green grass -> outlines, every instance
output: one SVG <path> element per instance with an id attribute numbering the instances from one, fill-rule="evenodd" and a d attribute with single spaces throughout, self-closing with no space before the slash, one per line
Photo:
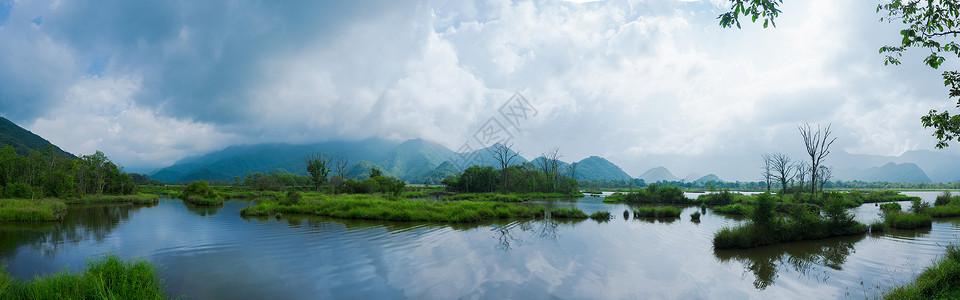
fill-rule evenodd
<path id="1" fill-rule="evenodd" d="M 444 200 L 449 201 L 458 201 L 462 200 L 473 201 L 484 201 L 507 202 L 521 202 L 524 200 L 519 197 L 515 195 L 510 194 L 490 193 L 463 193 L 450 196 L 444 198 Z"/>
<path id="2" fill-rule="evenodd" d="M 661 218 L 676 218 L 680 216 L 681 212 L 679 208 L 667 206 L 661 206 L 659 207 L 639 207 L 633 209 L 634 217 Z"/>
<path id="3" fill-rule="evenodd" d="M 928 267 L 915 278 L 913 282 L 905 285 L 894 288 L 884 295 L 883 299 L 960 299 L 960 248 L 956 245 L 948 245 L 943 258 Z"/>
<path id="4" fill-rule="evenodd" d="M 425 198 L 429 197 L 429 193 L 428 193 L 424 191 L 406 191 L 401 194 L 402 197 L 407 198 Z"/>
<path id="5" fill-rule="evenodd" d="M 690 214 L 691 220 L 692 221 L 700 221 L 701 214 L 699 211 L 695 211 L 695 212 Z"/>
<path id="6" fill-rule="evenodd" d="M 924 212 L 935 218 L 956 217 L 960 216 L 960 205 L 948 204 L 949 205 L 937 206 L 931 207 L 924 209 Z"/>
<path id="7" fill-rule="evenodd" d="M 819 239 L 836 236 L 859 234 L 867 232 L 867 226 L 855 222 L 845 225 L 841 225 L 825 220 L 810 222 L 796 222 L 790 221 L 776 222 L 770 227 L 757 226 L 752 223 L 733 228 L 725 227 L 718 231 L 714 236 L 713 244 L 716 249 L 749 248 L 778 243 L 814 239 Z"/>
<path id="8" fill-rule="evenodd" d="M 67 270 L 62 272 L 42 277 L 37 277 L 27 281 L 22 281 L 10 275 L 6 270 L 5 266 L 0 266 L 0 298 L 7 299 L 167 299 L 163 292 L 164 285 L 158 274 L 158 267 L 142 259 L 130 261 L 125 261 L 114 255 L 108 255 L 96 260 L 88 259 L 86 266 L 80 273 L 74 273 Z"/>
<path id="9" fill-rule="evenodd" d="M 110 203 L 122 203 L 145 204 L 153 204 L 159 202 L 159 197 L 154 194 L 139 193 L 134 195 L 99 195 L 93 194 L 85 195 L 79 198 L 72 198 L 64 199 L 64 202 L 68 204 L 87 204 Z"/>
<path id="10" fill-rule="evenodd" d="M 559 208 L 555 208 L 550 210 L 550 218 L 567 219 L 585 219 L 589 217 L 589 216 L 579 209 L 575 208 L 570 208 L 563 207 Z"/>
<path id="11" fill-rule="evenodd" d="M 664 186 L 666 187 L 660 187 L 655 184 L 650 184 L 646 189 L 636 190 L 626 193 L 615 193 L 604 198 L 602 202 L 617 203 L 634 203 L 638 204 L 651 203 L 674 204 L 683 204 L 694 205 L 700 203 L 687 198 L 683 195 L 683 191 L 676 187 Z"/>
<path id="12" fill-rule="evenodd" d="M 305 193 L 302 200 L 293 205 L 282 205 L 278 201 L 264 200 L 255 205 L 242 209 L 240 214 L 248 216 L 273 216 L 278 213 L 287 214 L 298 214 L 324 216 L 347 219 L 385 220 L 392 221 L 421 221 L 463 223 L 497 219 L 542 217 L 545 213 L 543 206 L 534 206 L 500 202 L 462 201 L 429 201 L 402 199 L 389 200 L 377 195 L 356 194 L 328 195 Z"/>
<path id="13" fill-rule="evenodd" d="M 871 233 L 877 233 L 882 232 L 887 230 L 887 226 L 885 221 L 883 220 L 876 220 L 873 222 L 868 226 Z"/>
<path id="14" fill-rule="evenodd" d="M 31 222 L 54 221 L 61 220 L 66 210 L 66 204 L 59 200 L 55 199 L 40 199 L 36 200 L 22 199 L 0 199 L 0 221 L 26 221 Z"/>
<path id="15" fill-rule="evenodd" d="M 749 214 L 753 210 L 750 206 L 739 203 L 733 204 L 713 207 L 713 210 L 718 213 L 730 215 L 744 216 Z"/>
<path id="16" fill-rule="evenodd" d="M 590 215 L 590 218 L 601 222 L 610 220 L 612 218 L 612 214 L 608 211 L 598 211 Z"/>
<path id="17" fill-rule="evenodd" d="M 884 214 L 884 219 L 886 223 L 890 228 L 899 229 L 906 229 L 929 228 L 931 227 L 931 216 L 926 214 L 917 214 L 901 212 L 893 212 Z"/>
<path id="18" fill-rule="evenodd" d="M 224 204 L 224 198 L 219 196 L 214 198 L 210 198 L 195 196 L 181 196 L 181 200 L 191 204 L 202 206 L 218 206 Z"/>

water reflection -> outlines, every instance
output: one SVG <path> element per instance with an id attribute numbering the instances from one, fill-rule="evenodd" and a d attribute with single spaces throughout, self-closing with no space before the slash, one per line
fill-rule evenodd
<path id="1" fill-rule="evenodd" d="M 214 215 L 223 207 L 222 205 L 212 206 L 206 206 L 190 204 L 186 202 L 182 202 L 187 209 L 189 211 L 197 215 L 202 216 L 210 216 Z"/>
<path id="2" fill-rule="evenodd" d="M 132 214 L 142 208 L 155 206 L 158 204 L 136 205 L 127 204 L 123 205 L 95 205 L 69 206 L 63 220 L 56 222 L 0 222 L 0 257 L 9 260 L 13 260 L 18 248 L 25 245 L 30 247 L 38 253 L 43 253 L 43 257 L 52 258 L 59 251 L 85 240 L 93 240 L 101 243 L 120 224 L 130 218 Z"/>
<path id="3" fill-rule="evenodd" d="M 778 277 L 778 271 L 784 268 L 788 268 L 802 275 L 820 282 L 826 282 L 829 278 L 826 267 L 833 270 L 841 270 L 848 257 L 855 252 L 855 245 L 865 238 L 865 235 L 833 238 L 821 240 L 782 244 L 767 246 L 754 249 L 738 250 L 714 250 L 714 256 L 723 263 L 734 261 L 741 263 L 745 269 L 744 276 L 748 272 L 753 274 L 755 278 L 753 284 L 755 288 L 762 290 L 772 285 Z"/>

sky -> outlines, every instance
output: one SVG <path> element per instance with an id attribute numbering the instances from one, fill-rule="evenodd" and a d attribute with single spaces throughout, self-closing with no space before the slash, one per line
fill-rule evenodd
<path id="1" fill-rule="evenodd" d="M 908 52 L 900 66 L 884 66 L 878 47 L 899 42 L 899 25 L 880 22 L 875 4 L 853 0 L 785 0 L 775 29 L 745 22 L 742 29 L 720 29 L 716 18 L 727 6 L 722 0 L 576 1 L 196 1 L 192 0 L 124 1 L 0 0 L 0 114 L 72 153 L 82 155 L 100 150 L 129 171 L 148 172 L 183 159 L 240 144 L 275 143 L 308 143 L 378 137 L 396 140 L 423 138 L 455 149 L 476 142 L 475 134 L 495 118 L 511 132 L 509 141 L 529 160 L 557 146 L 565 162 L 596 155 L 611 160 L 633 176 L 663 164 L 681 178 L 690 173 L 714 173 L 725 179 L 757 180 L 762 152 L 784 152 L 799 158 L 804 152 L 797 124 L 831 125 L 837 141 L 831 150 L 857 154 L 896 155 L 912 150 L 934 150 L 935 140 L 919 121 L 931 109 L 954 109 L 937 70 L 922 65 L 923 51 Z M 507 123 L 499 111 L 519 92 L 535 114 Z M 939 152 L 959 153 L 956 146 Z"/>

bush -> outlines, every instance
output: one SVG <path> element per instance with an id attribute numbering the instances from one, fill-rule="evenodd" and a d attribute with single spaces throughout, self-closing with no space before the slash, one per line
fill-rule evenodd
<path id="1" fill-rule="evenodd" d="M 562 208 L 555 208 L 550 211 L 551 218 L 562 218 L 583 219 L 588 218 L 588 216 L 582 211 L 576 208 L 568 208 L 564 207 Z"/>
<path id="2" fill-rule="evenodd" d="M 902 211 L 902 208 L 900 204 L 895 202 L 889 202 L 891 203 L 886 203 L 880 204 L 880 208 L 884 213 L 891 212 L 898 212 Z"/>
<path id="3" fill-rule="evenodd" d="M 302 196 L 300 192 L 296 191 L 288 191 L 287 195 L 286 196 L 281 203 L 283 205 L 295 205 L 299 203 L 302 198 Z"/>
<path id="4" fill-rule="evenodd" d="M 923 212 L 926 208 L 930 207 L 930 203 L 922 201 L 920 198 L 917 198 L 912 200 L 912 204 L 910 209 L 912 213 L 917 214 L 923 213 Z"/>
<path id="5" fill-rule="evenodd" d="M 691 214 L 690 213 L 691 221 L 700 221 L 701 212 L 697 211 Z"/>
<path id="6" fill-rule="evenodd" d="M 608 196 L 602 201 L 607 202 L 636 203 L 653 203 L 676 204 L 695 204 L 695 202 L 685 197 L 682 190 L 677 187 L 667 186 L 661 187 L 655 184 L 650 184 L 646 189 L 633 191 L 626 194 L 618 193 Z"/>
<path id="7" fill-rule="evenodd" d="M 756 203 L 750 216 L 752 221 L 756 224 L 760 226 L 768 226 L 771 222 L 774 216 L 774 209 L 776 201 L 772 195 L 768 193 L 763 193 L 758 196 Z"/>
<path id="8" fill-rule="evenodd" d="M 956 217 L 960 216 L 960 205 L 950 204 L 951 205 L 940 206 L 936 206 L 925 209 L 924 212 L 932 217 L 937 218 L 952 217 Z"/>
<path id="9" fill-rule="evenodd" d="M 960 199 L 960 196 L 954 197 L 949 190 L 945 190 L 941 195 L 938 195 L 935 201 L 934 206 L 942 206 L 951 204 L 952 201 L 956 199 Z"/>
<path id="10" fill-rule="evenodd" d="M 746 216 L 751 213 L 752 208 L 748 206 L 743 204 L 737 203 L 738 204 L 733 204 L 721 206 L 714 207 L 713 210 L 718 213 L 731 215 Z"/>
<path id="11" fill-rule="evenodd" d="M 676 218 L 680 216 L 681 212 L 680 208 L 665 206 L 659 207 L 639 207 L 634 209 L 634 217 L 662 218 Z"/>
<path id="12" fill-rule="evenodd" d="M 590 218 L 599 221 L 607 221 L 611 219 L 612 218 L 612 214 L 608 211 L 598 211 L 590 215 Z"/>

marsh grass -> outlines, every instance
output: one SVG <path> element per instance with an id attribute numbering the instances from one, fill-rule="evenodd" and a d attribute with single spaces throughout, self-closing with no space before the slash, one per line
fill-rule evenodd
<path id="1" fill-rule="evenodd" d="M 886 223 L 890 228 L 899 229 L 906 229 L 929 228 L 931 227 L 931 216 L 927 214 L 919 214 L 900 212 L 893 212 L 884 214 L 884 219 Z"/>
<path id="2" fill-rule="evenodd" d="M 701 214 L 699 211 L 695 211 L 695 212 L 690 214 L 691 220 L 691 221 L 695 221 L 699 222 L 700 220 Z"/>
<path id="3" fill-rule="evenodd" d="M 679 208 L 667 206 L 661 206 L 659 207 L 639 207 L 633 209 L 634 217 L 659 218 L 676 218 L 680 216 L 681 212 Z"/>
<path id="4" fill-rule="evenodd" d="M 956 245 L 948 245 L 943 258 L 928 267 L 915 278 L 913 282 L 892 289 L 884 295 L 883 299 L 960 299 L 960 248 Z"/>
<path id="5" fill-rule="evenodd" d="M 960 216 L 960 205 L 948 204 L 950 205 L 936 206 L 927 208 L 923 211 L 928 214 L 932 217 L 937 218 L 956 217 Z"/>
<path id="6" fill-rule="evenodd" d="M 889 203 L 884 203 L 879 205 L 881 211 L 885 212 L 898 212 L 902 211 L 902 207 L 899 203 L 893 202 Z"/>
<path id="7" fill-rule="evenodd" d="M 0 199 L 0 221 L 22 221 L 31 222 L 54 221 L 62 219 L 66 209 L 66 204 L 59 200 L 55 199 L 40 199 L 36 200 L 22 199 Z"/>
<path id="8" fill-rule="evenodd" d="M 79 198 L 72 198 L 64 199 L 64 202 L 68 204 L 91 204 L 114 203 L 150 204 L 154 204 L 159 202 L 159 197 L 154 194 L 139 193 L 134 195 L 99 195 L 93 194 L 85 195 Z"/>
<path id="9" fill-rule="evenodd" d="M 608 211 L 598 211 L 590 215 L 590 218 L 598 221 L 601 222 L 610 221 L 608 220 L 612 219 L 612 214 Z"/>
<path id="10" fill-rule="evenodd" d="M 80 273 L 74 273 L 69 270 L 43 277 L 36 277 L 31 280 L 21 281 L 7 272 L 5 266 L 0 266 L 0 298 L 7 299 L 167 299 L 163 292 L 164 285 L 158 274 L 158 267 L 142 259 L 127 261 L 121 259 L 115 255 L 108 255 L 96 260 L 88 259 L 85 267 Z"/>
<path id="11" fill-rule="evenodd" d="M 304 193 L 302 200 L 294 205 L 283 205 L 273 200 L 265 200 L 241 210 L 241 216 L 273 216 L 279 213 L 324 216 L 347 219 L 383 220 L 394 221 L 418 221 L 464 223 L 498 219 L 543 217 L 545 213 L 544 207 L 501 202 L 461 201 L 429 201 L 402 199 L 387 199 L 377 195 L 359 194 L 327 195 L 323 194 Z"/>
<path id="12" fill-rule="evenodd" d="M 589 217 L 589 216 L 579 209 L 575 208 L 560 207 L 562 208 L 555 208 L 550 210 L 550 217 L 558 219 L 585 219 Z"/>
<path id="13" fill-rule="evenodd" d="M 505 202 L 522 202 L 523 199 L 515 195 L 510 194 L 490 193 L 464 193 L 460 194 L 452 195 L 444 198 L 445 201 L 459 201 L 463 200 L 472 201 L 482 201 Z"/>
<path id="14" fill-rule="evenodd" d="M 752 207 L 750 206 L 739 203 L 733 204 L 713 207 L 713 210 L 717 213 L 731 215 L 745 216 L 750 214 L 752 211 Z"/>

